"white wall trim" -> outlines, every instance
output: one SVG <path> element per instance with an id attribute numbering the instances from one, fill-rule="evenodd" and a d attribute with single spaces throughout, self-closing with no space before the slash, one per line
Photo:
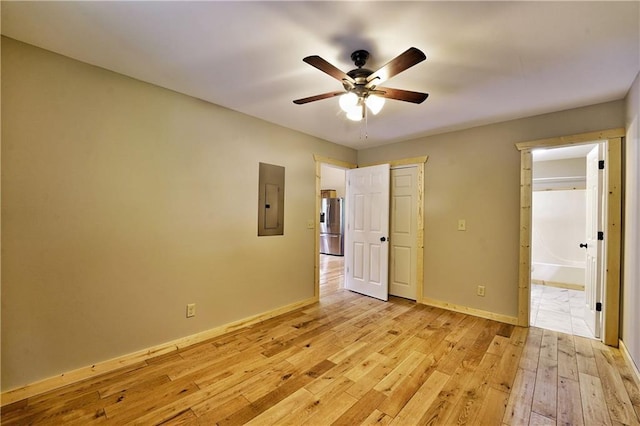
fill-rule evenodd
<path id="1" fill-rule="evenodd" d="M 429 298 L 423 298 L 419 303 L 465 314 L 514 325 L 518 325 L 518 318 L 516 317 L 504 315 L 464 306 Z"/>
<path id="2" fill-rule="evenodd" d="M 0 399 L 0 407 L 74 383 L 122 368 L 128 367 L 155 357 L 177 351 L 198 343 L 220 336 L 231 331 L 237 330 L 304 307 L 317 302 L 317 296 L 308 299 L 290 304 L 276 309 L 217 327 L 209 330 L 174 340 L 169 342 L 88 366 L 45 379 L 14 389 L 2 392 Z"/>

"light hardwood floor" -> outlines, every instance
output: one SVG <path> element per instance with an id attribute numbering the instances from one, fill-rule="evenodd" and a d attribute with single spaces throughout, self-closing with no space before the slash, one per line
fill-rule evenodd
<path id="1" fill-rule="evenodd" d="M 339 258 L 326 257 L 320 263 L 326 270 L 321 288 L 322 302 L 170 354 L 4 407 L 1 416 L 1 424 L 157 424 L 354 425 L 359 424 L 438 425 L 463 424 L 488 425 L 562 424 L 566 425 L 639 424 L 640 390 L 619 351 L 585 338 L 535 328 L 527 329 L 417 304 L 397 297 L 386 303 L 343 290 Z"/>

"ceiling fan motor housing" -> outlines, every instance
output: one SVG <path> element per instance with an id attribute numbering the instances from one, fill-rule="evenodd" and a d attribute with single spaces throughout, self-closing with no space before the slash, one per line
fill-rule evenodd
<path id="1" fill-rule="evenodd" d="M 360 68 L 365 65 L 365 64 L 369 57 L 369 52 L 365 50 L 356 50 L 351 54 L 351 58 L 354 62 L 357 67 Z"/>
<path id="2" fill-rule="evenodd" d="M 351 58 L 354 62 L 354 63 L 358 68 L 351 70 L 346 74 L 354 80 L 355 80 L 356 85 L 363 85 L 367 83 L 366 78 L 374 72 L 365 68 L 362 68 L 366 63 L 369 57 L 369 52 L 365 50 L 356 50 L 351 54 Z"/>

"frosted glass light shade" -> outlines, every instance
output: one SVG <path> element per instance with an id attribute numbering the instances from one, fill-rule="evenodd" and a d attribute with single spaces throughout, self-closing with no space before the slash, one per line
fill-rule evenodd
<path id="1" fill-rule="evenodd" d="M 340 106 L 343 111 L 348 112 L 352 109 L 357 106 L 358 102 L 358 97 L 355 93 L 349 92 L 340 96 L 339 101 Z"/>
<path id="2" fill-rule="evenodd" d="M 354 121 L 358 121 L 362 120 L 363 116 L 363 113 L 362 106 L 356 105 L 349 110 L 346 115 L 348 119 Z"/>
<path id="3" fill-rule="evenodd" d="M 367 106 L 374 115 L 375 115 L 380 112 L 385 103 L 385 99 L 379 96 L 373 95 L 371 95 L 367 97 L 365 102 Z"/>

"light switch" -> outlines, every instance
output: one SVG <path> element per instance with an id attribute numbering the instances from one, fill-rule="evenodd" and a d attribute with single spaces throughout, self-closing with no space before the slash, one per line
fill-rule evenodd
<path id="1" fill-rule="evenodd" d="M 457 230 L 460 231 L 466 231 L 466 221 L 463 219 L 459 219 L 458 222 Z"/>
<path id="2" fill-rule="evenodd" d="M 307 222 L 307 229 L 314 229 L 315 227 L 315 223 L 313 219 L 309 219 Z"/>

